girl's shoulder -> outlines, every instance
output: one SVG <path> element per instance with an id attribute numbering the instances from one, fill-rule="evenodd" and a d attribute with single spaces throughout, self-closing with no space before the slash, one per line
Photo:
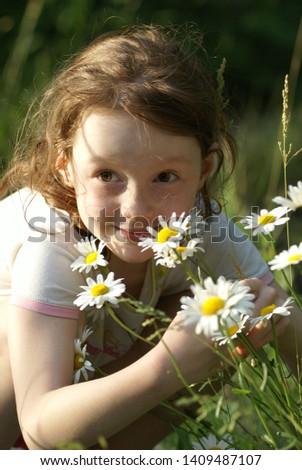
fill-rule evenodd
<path id="1" fill-rule="evenodd" d="M 13 296 L 31 301 L 32 304 L 37 303 L 37 311 L 43 303 L 49 311 L 49 305 L 55 305 L 69 309 L 74 309 L 73 301 L 83 281 L 83 274 L 72 272 L 70 265 L 78 255 L 75 245 L 79 240 L 74 228 L 66 214 L 49 206 L 41 195 L 24 188 L 1 201 L 0 210 L 0 216 L 3 223 L 0 233 L 0 246 L 3 248 L 0 253 L 0 295 L 5 296 Z"/>
<path id="2" fill-rule="evenodd" d="M 37 248 L 39 243 L 44 243 L 61 244 L 66 241 L 72 245 L 78 241 L 78 236 L 67 212 L 55 208 L 48 205 L 44 198 L 40 193 L 32 191 L 28 188 L 23 188 L 0 201 L 0 216 L 2 228 L 0 231 L 0 245 L 5 248 L 5 257 L 12 257 L 11 262 L 13 262 L 18 250 L 25 244 L 32 244 L 32 248 Z"/>
<path id="3" fill-rule="evenodd" d="M 27 234 L 30 231 L 43 231 L 47 233 L 60 232 L 68 230 L 71 224 L 70 218 L 67 212 L 55 208 L 48 205 L 43 196 L 38 192 L 32 191 L 28 188 L 24 188 L 13 193 L 0 201 L 0 216 L 4 226 L 9 232 L 18 229 Z"/>
<path id="4" fill-rule="evenodd" d="M 239 277 L 257 277 L 261 278 L 269 273 L 269 269 L 267 264 L 262 257 L 258 249 L 250 238 L 241 228 L 237 222 L 240 217 L 235 217 L 229 218 L 225 213 L 221 213 L 212 215 L 207 222 L 204 227 L 203 239 L 204 259 L 211 268 L 216 277 L 222 275 L 228 278 L 235 279 Z"/>

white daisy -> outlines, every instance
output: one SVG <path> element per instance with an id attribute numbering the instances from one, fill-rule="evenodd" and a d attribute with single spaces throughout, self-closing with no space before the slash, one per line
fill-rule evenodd
<path id="1" fill-rule="evenodd" d="M 212 337 L 212 341 L 218 341 L 219 345 L 222 345 L 227 343 L 231 343 L 242 331 L 245 327 L 245 324 L 249 316 L 245 315 L 240 315 L 239 319 L 234 319 L 229 316 L 224 320 L 221 321 L 220 326 L 220 332 L 215 333 Z"/>
<path id="2" fill-rule="evenodd" d="M 74 371 L 73 382 L 78 383 L 82 374 L 85 380 L 88 380 L 88 371 L 94 372 L 94 368 L 89 360 L 86 359 L 87 353 L 86 351 L 87 345 L 83 345 L 81 338 L 74 339 L 74 351 L 75 349 L 74 358 Z"/>
<path id="3" fill-rule="evenodd" d="M 280 270 L 285 268 L 291 265 L 297 264 L 302 261 L 302 242 L 298 245 L 300 246 L 294 245 L 292 245 L 288 250 L 284 250 L 279 254 L 275 256 L 272 260 L 267 263 L 271 266 L 271 270 Z"/>
<path id="4" fill-rule="evenodd" d="M 195 238 L 190 240 L 186 246 L 178 246 L 174 249 L 167 247 L 163 252 L 159 253 L 155 253 L 154 258 L 156 261 L 156 263 L 169 268 L 175 268 L 176 264 L 180 264 L 188 258 L 192 257 L 197 251 L 204 252 L 203 248 L 196 245 L 202 243 L 202 239 Z"/>
<path id="5" fill-rule="evenodd" d="M 274 198 L 273 199 L 273 203 L 274 202 L 281 205 L 282 206 L 287 207 L 293 210 L 295 210 L 300 207 L 302 207 L 302 181 L 298 181 L 297 186 L 289 185 L 288 190 L 288 194 L 289 198 L 286 198 L 278 196 Z"/>
<path id="6" fill-rule="evenodd" d="M 84 272 L 89 273 L 92 268 L 96 269 L 100 266 L 106 266 L 108 263 L 102 254 L 105 244 L 103 241 L 99 241 L 99 245 L 97 248 L 97 239 L 92 237 L 87 237 L 74 246 L 81 255 L 71 265 L 72 271 L 79 269 L 79 272 L 86 271 Z"/>
<path id="7" fill-rule="evenodd" d="M 105 302 L 108 302 L 115 305 L 118 304 L 118 299 L 125 291 L 125 284 L 121 283 L 122 279 L 114 280 L 114 273 L 111 271 L 105 279 L 102 274 L 98 274 L 96 281 L 91 278 L 87 278 L 87 286 L 81 286 L 84 290 L 84 292 L 79 293 L 74 303 L 82 310 L 89 306 L 90 307 L 95 306 L 98 310 L 103 306 Z"/>
<path id="8" fill-rule="evenodd" d="M 232 437 L 228 434 L 223 435 L 223 439 L 219 440 L 218 439 L 214 434 L 210 434 L 206 437 L 199 438 L 199 442 L 192 442 L 192 448 L 195 450 L 203 449 L 204 450 L 224 450 L 228 449 L 230 450 L 234 450 L 234 448 L 230 446 L 233 441 Z"/>
<path id="9" fill-rule="evenodd" d="M 79 332 L 79 338 L 82 344 L 86 343 L 87 340 L 89 336 L 93 333 L 93 329 L 89 327 L 85 326 L 83 327 L 85 328 L 81 328 Z"/>
<path id="10" fill-rule="evenodd" d="M 220 332 L 219 326 L 221 321 L 224 321 L 226 317 L 230 316 L 234 320 L 239 320 L 241 315 L 251 315 L 255 304 L 251 301 L 256 297 L 250 291 L 250 287 L 242 285 L 237 281 L 233 282 L 220 276 L 216 283 L 209 277 L 204 280 L 204 287 L 198 284 L 190 286 L 194 296 L 193 298 L 185 296 L 181 298 L 181 310 L 177 313 L 185 315 L 185 324 L 196 323 L 195 333 L 199 334 L 203 332 L 206 336 L 212 337 L 216 333 Z"/>
<path id="11" fill-rule="evenodd" d="M 250 329 L 253 329 L 258 323 L 263 322 L 265 323 L 274 315 L 288 316 L 291 312 L 288 310 L 292 308 L 292 305 L 290 305 L 293 301 L 293 300 L 290 296 L 281 306 L 277 307 L 277 305 L 273 304 L 270 305 L 265 307 L 260 311 L 260 315 L 257 317 L 250 319 Z"/>
<path id="12" fill-rule="evenodd" d="M 274 230 L 276 226 L 286 223 L 289 219 L 289 217 L 285 217 L 283 216 L 291 210 L 287 207 L 277 207 L 270 211 L 261 208 L 260 215 L 252 212 L 252 215 L 245 218 L 240 221 L 244 226 L 245 229 L 253 229 L 252 235 L 255 235 L 259 233 L 264 233 L 268 234 Z"/>
<path id="13" fill-rule="evenodd" d="M 161 228 L 157 231 L 148 226 L 146 230 L 150 233 L 151 237 L 142 237 L 138 245 L 143 247 L 142 252 L 150 248 L 156 253 L 160 253 L 164 252 L 168 248 L 177 248 L 180 244 L 181 241 L 185 238 L 189 225 L 190 216 L 189 215 L 185 217 L 185 213 L 183 212 L 178 219 L 175 212 L 173 212 L 172 216 L 167 223 L 165 219 L 161 216 L 158 216 L 159 225 Z"/>

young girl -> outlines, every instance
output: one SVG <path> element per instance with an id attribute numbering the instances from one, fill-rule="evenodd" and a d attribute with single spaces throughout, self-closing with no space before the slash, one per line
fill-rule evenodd
<path id="1" fill-rule="evenodd" d="M 282 295 L 266 265 L 254 247 L 226 218 L 211 201 L 210 182 L 215 179 L 227 155 L 234 164 L 236 147 L 221 109 L 215 82 L 193 54 L 167 32 L 159 28 L 143 26 L 99 37 L 69 63 L 53 81 L 28 127 L 23 146 L 18 145 L 15 158 L 1 183 L 0 217 L 2 222 L 0 262 L 1 314 L 0 448 L 11 448 L 20 431 L 29 449 L 54 449 L 60 442 L 81 441 L 87 449 L 96 445 L 101 435 L 107 440 L 110 449 L 150 449 L 172 430 L 173 418 L 159 405 L 183 390 L 183 385 L 171 361 L 172 355 L 188 383 L 200 382 L 213 375 L 219 366 L 219 360 L 206 342 L 194 336 L 194 327 L 180 328 L 179 300 L 190 285 L 182 265 L 164 271 L 155 265 L 151 248 L 142 250 L 140 239 L 147 235 L 147 226 L 159 231 L 159 214 L 168 220 L 174 212 L 179 216 L 197 206 L 206 218 L 212 216 L 203 235 L 204 260 L 215 276 L 222 275 L 230 279 L 238 278 L 238 266 L 247 278 L 244 282 L 256 294 L 255 315 L 266 305 L 282 303 Z M 137 335 L 148 335 L 141 325 L 145 317 L 121 302 L 117 308 L 111 296 L 112 310 L 117 318 L 104 313 L 98 304 L 82 309 L 79 295 L 88 280 L 105 271 L 114 273 L 114 278 L 105 279 L 105 274 L 93 285 L 99 294 L 123 293 L 122 279 L 129 296 L 165 311 L 172 319 L 161 340 L 153 347 L 147 347 L 126 329 L 130 329 Z M 290 339 L 296 327 L 291 320 L 280 337 L 280 349 L 294 362 L 295 353 L 283 347 L 282 337 Z M 269 328 L 262 327 L 252 336 L 255 346 L 271 340 Z M 86 340 L 93 361 L 83 363 L 85 354 L 80 340 Z M 91 380 L 74 380 L 74 371 L 84 370 Z M 76 262 L 82 248 L 82 263 Z M 94 258 L 86 256 L 85 247 Z"/>

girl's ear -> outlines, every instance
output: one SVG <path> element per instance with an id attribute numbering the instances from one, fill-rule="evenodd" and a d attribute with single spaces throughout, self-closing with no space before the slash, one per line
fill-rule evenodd
<path id="1" fill-rule="evenodd" d="M 206 180 L 213 170 L 215 163 L 216 151 L 217 153 L 218 147 L 219 148 L 217 143 L 214 143 L 210 148 L 207 155 L 203 160 L 202 163 L 200 179 L 200 185 L 199 189 L 202 189 Z"/>
<path id="2" fill-rule="evenodd" d="M 70 187 L 74 187 L 73 182 L 73 173 L 71 163 L 62 155 L 60 155 L 57 160 L 56 163 L 56 168 L 57 170 L 60 174 L 65 184 Z"/>

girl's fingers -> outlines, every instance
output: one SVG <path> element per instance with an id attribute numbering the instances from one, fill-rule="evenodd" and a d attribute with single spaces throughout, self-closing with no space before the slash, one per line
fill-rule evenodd
<path id="1" fill-rule="evenodd" d="M 254 316 L 259 316 L 262 309 L 273 304 L 278 305 L 282 304 L 282 300 L 279 296 L 277 292 L 274 288 L 264 284 L 259 279 L 255 278 L 247 279 L 239 282 L 242 284 L 250 287 L 251 291 L 255 296 L 254 302 L 255 306 Z"/>
<path id="2" fill-rule="evenodd" d="M 260 316 L 262 309 L 271 305 L 281 305 L 283 301 L 275 289 L 262 283 L 263 282 L 256 278 L 242 280 L 240 283 L 251 288 L 251 292 L 256 296 L 254 301 L 255 307 L 253 315 L 255 317 Z M 255 349 L 259 348 L 270 342 L 274 339 L 274 333 L 272 329 L 271 321 L 259 322 L 251 331 L 246 334 Z M 273 320 L 275 325 L 275 335 L 277 336 L 284 331 L 289 322 L 288 317 L 286 317 L 275 315 Z M 241 356 L 248 355 L 244 345 L 240 344 L 236 348 L 235 352 Z"/>
<path id="3" fill-rule="evenodd" d="M 252 344 L 255 349 L 258 349 L 274 340 L 275 335 L 277 338 L 285 329 L 288 325 L 289 321 L 289 317 L 280 316 L 276 315 L 274 318 L 275 334 L 273 331 L 270 321 L 258 323 L 251 331 L 247 333 L 247 337 Z M 239 354 L 241 356 L 245 356 L 248 354 L 244 345 L 238 344 L 235 349 L 235 353 Z"/>
<path id="4" fill-rule="evenodd" d="M 256 325 L 247 335 L 249 339 L 253 344 L 253 346 L 257 349 L 261 347 L 269 342 L 273 341 L 274 335 L 279 336 L 284 330 L 288 324 L 289 320 L 288 317 L 280 316 L 276 315 L 273 320 L 274 322 L 274 326 L 275 334 L 272 328 L 271 322 L 270 320 L 266 322 L 262 322 Z"/>

